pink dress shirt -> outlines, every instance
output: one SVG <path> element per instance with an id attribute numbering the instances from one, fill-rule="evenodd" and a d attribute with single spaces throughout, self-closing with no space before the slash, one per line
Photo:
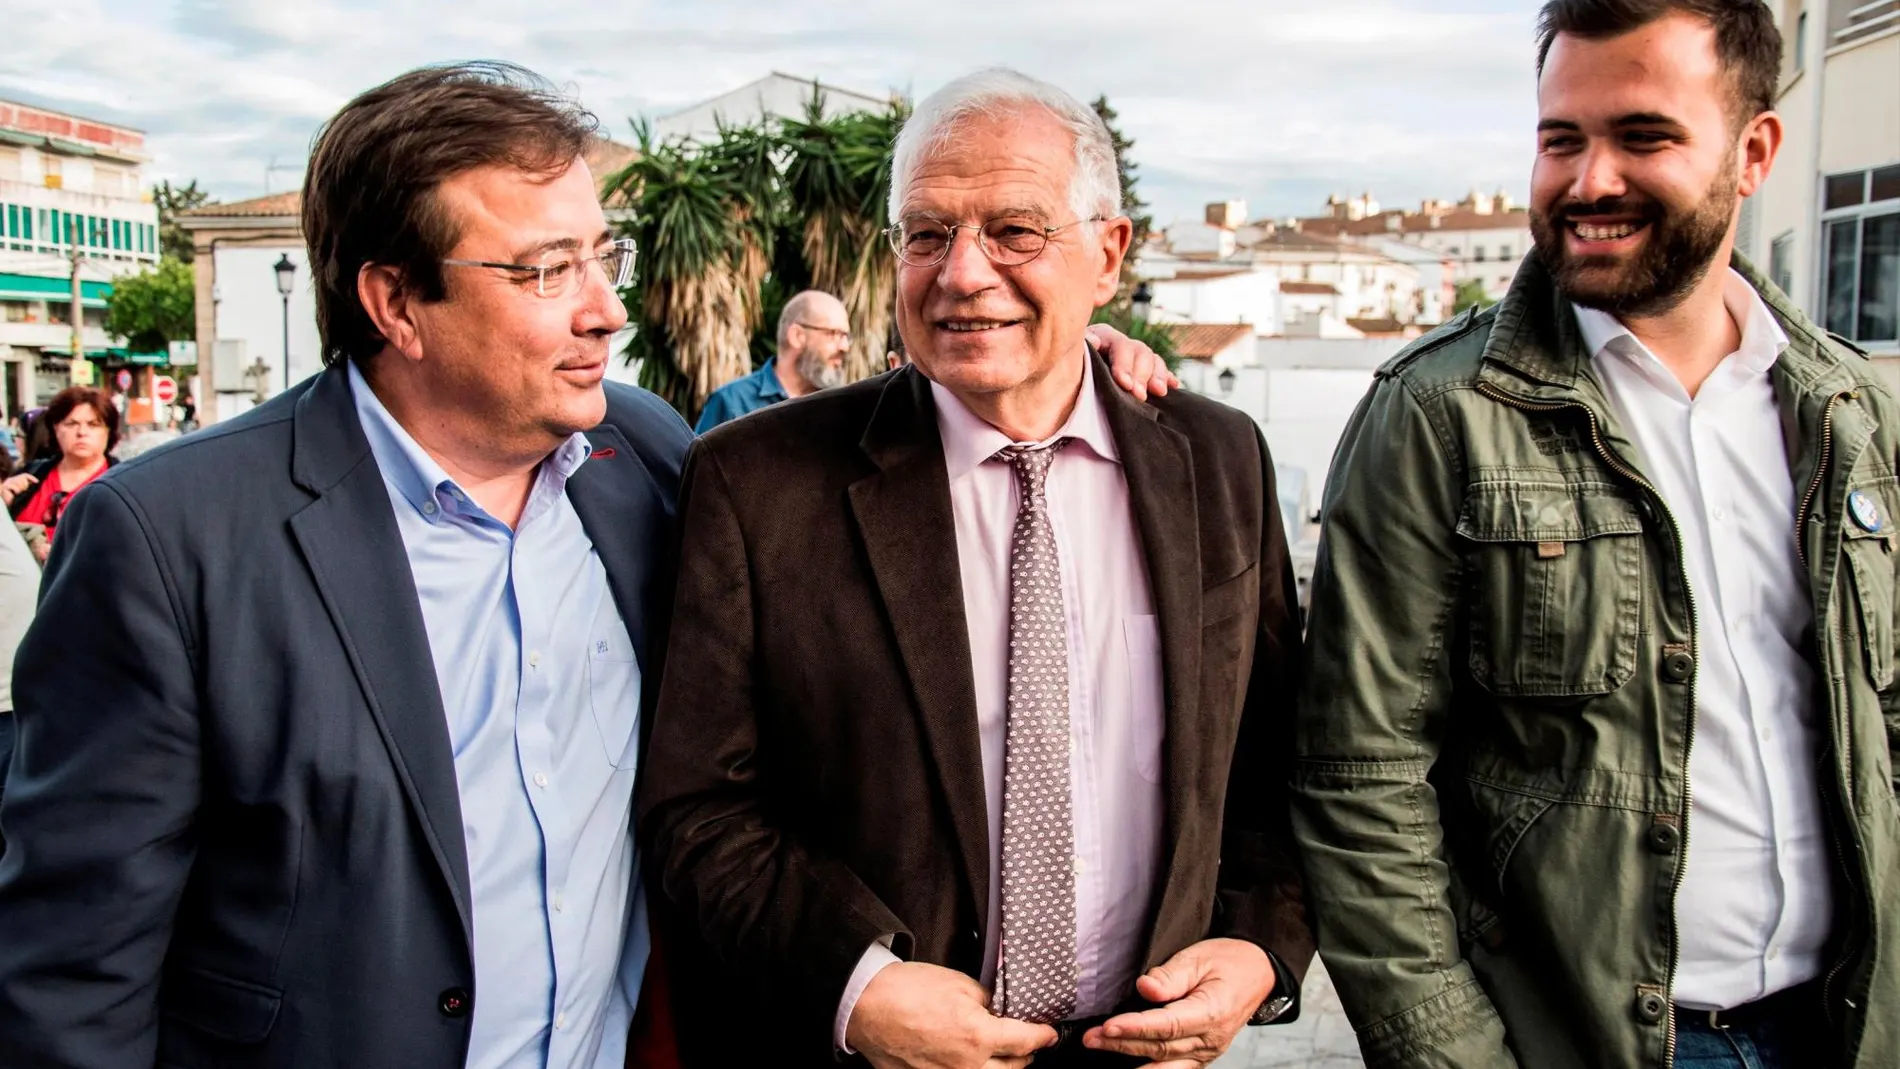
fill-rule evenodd
<path id="1" fill-rule="evenodd" d="M 1129 995 L 1139 972 L 1161 853 L 1164 715 L 1160 640 L 1142 545 L 1134 524 L 1123 467 L 1094 390 L 1092 361 L 1085 360 L 1083 382 L 1072 414 L 1056 436 L 1072 439 L 1052 462 L 1046 493 L 1060 564 L 1068 634 L 1072 749 L 1071 778 L 1077 902 L 1078 1018 L 1105 1013 Z M 1001 931 L 1000 880 L 1010 589 L 1009 565 L 1020 494 L 1012 467 L 991 457 L 1013 440 L 980 419 L 946 388 L 932 383 L 955 523 L 988 812 L 989 888 L 982 984 L 994 984 Z M 869 947 L 844 991 L 835 1021 L 834 1042 L 843 1051 L 851 1010 L 873 977 L 898 959 L 886 946 Z"/>

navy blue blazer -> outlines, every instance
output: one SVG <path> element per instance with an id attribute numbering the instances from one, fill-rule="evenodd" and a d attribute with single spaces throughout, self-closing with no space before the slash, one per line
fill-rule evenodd
<path id="1" fill-rule="evenodd" d="M 0 1063 L 9 1069 L 462 1068 L 474 1004 L 469 881 L 455 769 L 421 610 L 387 491 L 358 422 L 344 369 L 332 368 L 253 411 L 112 470 L 69 506 L 46 574 L 41 607 L 15 661 L 18 743 L 0 816 Z M 602 561 L 646 678 L 658 677 L 649 650 L 670 595 L 676 496 L 690 429 L 653 394 L 609 383 L 607 420 L 588 434 L 595 454 L 566 488 Z"/>

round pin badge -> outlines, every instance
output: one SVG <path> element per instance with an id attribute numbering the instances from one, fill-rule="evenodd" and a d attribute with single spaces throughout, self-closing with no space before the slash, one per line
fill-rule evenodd
<path id="1" fill-rule="evenodd" d="M 1869 533 L 1876 533 L 1882 530 L 1884 521 L 1880 508 L 1873 498 L 1861 490 L 1855 490 L 1850 493 L 1848 500 L 1849 511 L 1856 524 Z"/>

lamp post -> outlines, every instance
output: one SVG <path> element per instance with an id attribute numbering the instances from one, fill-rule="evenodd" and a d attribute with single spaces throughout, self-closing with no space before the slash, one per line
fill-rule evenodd
<path id="1" fill-rule="evenodd" d="M 293 289 L 296 266 L 285 252 L 273 267 L 277 289 L 282 300 L 283 312 L 283 369 L 284 389 L 288 389 L 291 383 L 288 329 L 288 301 Z"/>
<path id="2" fill-rule="evenodd" d="M 1142 280 L 1135 288 L 1131 296 L 1130 305 L 1133 318 L 1139 321 L 1146 321 L 1149 317 L 1152 308 L 1153 292 L 1148 282 Z"/>

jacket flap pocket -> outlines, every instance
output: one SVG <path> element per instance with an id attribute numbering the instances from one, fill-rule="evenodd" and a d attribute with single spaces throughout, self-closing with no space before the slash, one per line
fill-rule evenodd
<path id="1" fill-rule="evenodd" d="M 1456 530 L 1459 536 L 1478 542 L 1572 542 L 1607 535 L 1641 534 L 1642 519 L 1633 501 L 1607 489 L 1580 489 L 1558 484 L 1495 484 L 1479 484 L 1468 489 Z"/>
<path id="2" fill-rule="evenodd" d="M 171 1019 L 215 1037 L 239 1044 L 253 1044 L 263 1041 L 269 1034 L 281 1005 L 282 993 L 274 989 L 196 969 L 174 971 L 166 976 L 162 998 L 163 1014 Z"/>

